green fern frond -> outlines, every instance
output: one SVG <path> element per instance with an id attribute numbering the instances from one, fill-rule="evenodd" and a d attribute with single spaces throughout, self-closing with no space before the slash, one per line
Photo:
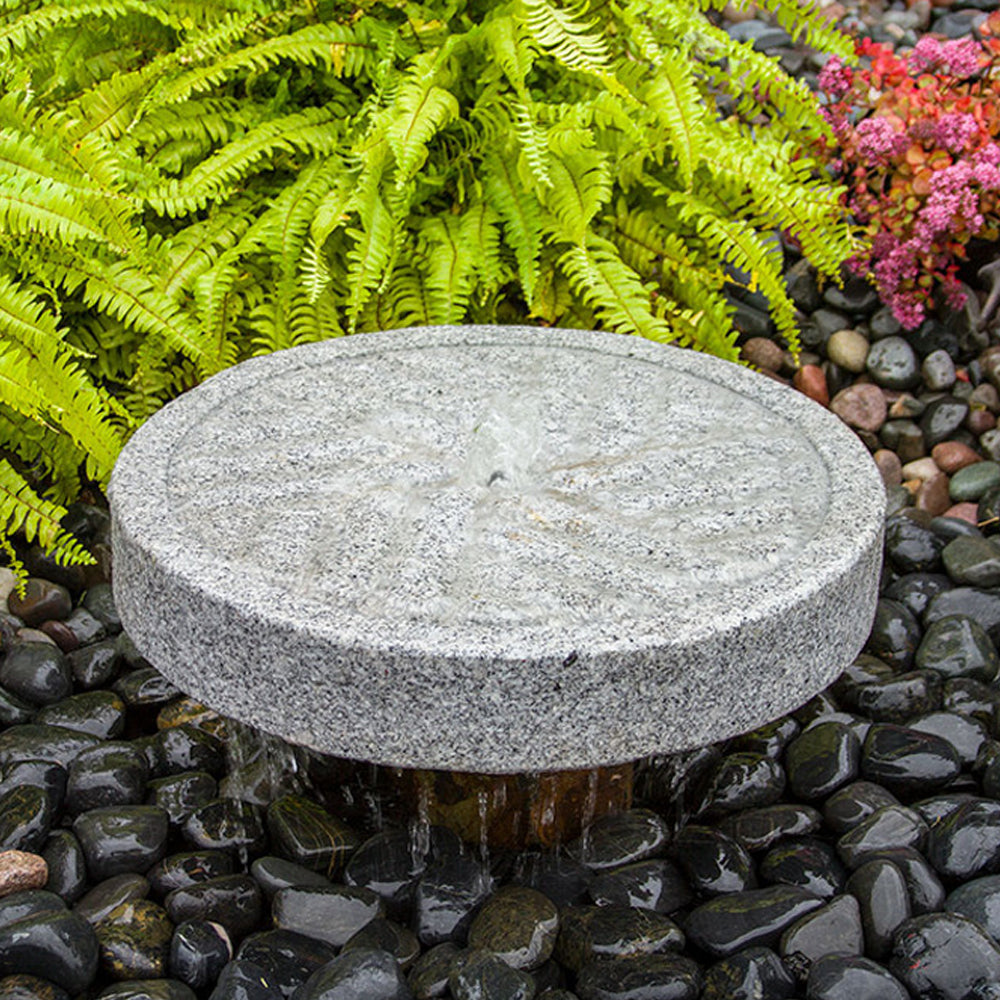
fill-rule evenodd
<path id="1" fill-rule="evenodd" d="M 29 542 L 36 541 L 64 564 L 93 564 L 95 560 L 76 539 L 62 528 L 60 522 L 66 513 L 66 509 L 41 498 L 6 460 L 0 459 L 0 525 L 3 525 L 7 536 L 23 531 Z"/>
<path id="2" fill-rule="evenodd" d="M 656 75 L 648 84 L 643 95 L 653 112 L 666 128 L 672 150 L 677 159 L 682 185 L 690 187 L 694 170 L 699 165 L 704 149 L 704 103 L 693 76 L 690 59 L 682 53 L 663 52 L 661 56 L 661 65 Z"/>
<path id="3" fill-rule="evenodd" d="M 450 92 L 430 81 L 411 78 L 398 88 L 393 102 L 386 112 L 387 121 L 385 133 L 397 165 L 397 187 L 402 187 L 426 161 L 428 153 L 427 147 L 434 136 L 459 114 L 458 102 Z"/>
<path id="4" fill-rule="evenodd" d="M 521 0 L 523 23 L 539 46 L 548 52 L 567 68 L 603 77 L 610 72 L 610 57 L 606 42 L 600 32 L 593 32 L 594 22 L 581 23 L 579 19 L 586 5 L 564 8 L 544 0 Z"/>
<path id="5" fill-rule="evenodd" d="M 640 335 L 648 339 L 665 342 L 675 339 L 676 334 L 664 320 L 654 315 L 650 307 L 650 291 L 644 287 L 638 275 L 625 264 L 614 245 L 609 240 L 590 235 L 586 244 L 572 247 L 559 258 L 559 265 L 567 276 L 574 291 L 592 307 L 603 325 L 608 329 L 627 334 Z"/>
<path id="6" fill-rule="evenodd" d="M 579 153 L 562 157 L 554 157 L 552 161 L 553 186 L 544 196 L 545 206 L 559 222 L 562 235 L 571 242 L 582 243 L 595 217 L 610 199 L 612 187 L 610 174 L 604 157 L 598 153 Z"/>
<path id="7" fill-rule="evenodd" d="M 393 216 L 377 192 L 366 198 L 358 206 L 361 228 L 347 230 L 347 234 L 353 239 L 353 245 L 347 256 L 348 266 L 347 281 L 349 292 L 347 308 L 351 333 L 355 331 L 359 315 L 369 297 L 387 274 L 389 262 L 394 253 L 396 236 Z"/>
<path id="8" fill-rule="evenodd" d="M 514 253 L 517 263 L 519 279 L 527 302 L 531 304 L 539 271 L 539 256 L 542 244 L 542 215 L 541 206 L 533 192 L 520 185 L 517 171 L 510 161 L 508 152 L 495 148 L 485 165 L 485 185 L 490 202 L 499 214 L 507 244 Z"/>

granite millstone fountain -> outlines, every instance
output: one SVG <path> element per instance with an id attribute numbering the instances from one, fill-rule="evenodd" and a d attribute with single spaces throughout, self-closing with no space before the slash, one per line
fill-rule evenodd
<path id="1" fill-rule="evenodd" d="M 865 642 L 875 609 L 884 504 L 882 483 L 862 444 L 830 413 L 781 384 L 712 357 L 609 333 L 470 325 L 366 334 L 301 347 L 238 364 L 171 403 L 138 430 L 116 466 L 111 488 L 115 596 L 125 627 L 145 656 L 185 692 L 245 723 L 322 752 L 407 769 L 501 774 L 605 768 L 617 790 L 601 796 L 607 808 L 627 802 L 629 761 L 708 743 L 755 727 L 796 707 L 831 682 Z"/>

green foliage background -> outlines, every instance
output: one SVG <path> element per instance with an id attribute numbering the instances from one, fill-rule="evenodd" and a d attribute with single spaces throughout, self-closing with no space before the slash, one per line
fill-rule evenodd
<path id="1" fill-rule="evenodd" d="M 736 357 L 729 307 L 721 293 L 727 261 L 752 274 L 771 303 L 777 329 L 796 346 L 795 314 L 766 241 L 775 228 L 791 231 L 820 270 L 832 275 L 852 249 L 835 188 L 816 179 L 815 163 L 795 152 L 824 130 L 811 94 L 764 56 L 734 42 L 704 15 L 723 0 L 625 0 L 564 5 L 554 0 L 395 2 L 223 0 L 103 0 L 35 3 L 0 0 L 0 452 L 0 530 L 25 532 L 70 561 L 87 555 L 58 522 L 85 477 L 103 485 L 129 432 L 173 395 L 242 358 L 340 334 L 418 324 L 521 321 L 616 330 Z M 781 24 L 816 47 L 850 56 L 849 44 L 795 0 L 765 0 Z"/>

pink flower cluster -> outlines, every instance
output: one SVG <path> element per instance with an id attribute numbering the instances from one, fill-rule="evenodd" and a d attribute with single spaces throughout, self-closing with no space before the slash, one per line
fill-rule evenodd
<path id="1" fill-rule="evenodd" d="M 963 151 L 968 143 L 979 131 L 979 127 L 973 115 L 966 112 L 949 112 L 940 116 L 934 126 L 933 136 L 937 144 L 945 148 L 950 152 L 957 153 Z"/>
<path id="2" fill-rule="evenodd" d="M 818 82 L 820 90 L 833 100 L 840 100 L 850 89 L 853 82 L 853 71 L 836 56 L 832 56 L 823 67 L 818 77 Z"/>
<path id="3" fill-rule="evenodd" d="M 911 143 L 906 135 L 897 131 L 885 117 L 873 117 L 865 119 L 859 123 L 855 131 L 859 153 L 872 163 L 883 162 L 905 151 Z"/>
<path id="4" fill-rule="evenodd" d="M 911 71 L 921 73 L 940 69 L 957 77 L 962 78 L 972 75 L 978 69 L 980 49 L 977 42 L 971 38 L 952 39 L 943 42 L 929 35 L 925 35 L 917 43 L 908 60 Z"/>

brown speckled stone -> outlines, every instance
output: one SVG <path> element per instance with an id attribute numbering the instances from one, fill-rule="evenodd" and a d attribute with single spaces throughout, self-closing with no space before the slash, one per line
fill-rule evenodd
<path id="1" fill-rule="evenodd" d="M 945 473 L 941 473 L 923 482 L 918 491 L 915 505 L 918 509 L 925 510 L 933 516 L 941 515 L 952 505 L 949 493 L 949 478 Z"/>
<path id="2" fill-rule="evenodd" d="M 939 468 L 950 475 L 961 469 L 978 462 L 982 461 L 982 457 L 975 451 L 967 445 L 957 441 L 945 441 L 934 446 L 931 456 Z"/>
<path id="3" fill-rule="evenodd" d="M 43 888 L 48 880 L 48 867 L 44 858 L 37 854 L 16 850 L 0 851 L 0 897 L 24 890 Z"/>

